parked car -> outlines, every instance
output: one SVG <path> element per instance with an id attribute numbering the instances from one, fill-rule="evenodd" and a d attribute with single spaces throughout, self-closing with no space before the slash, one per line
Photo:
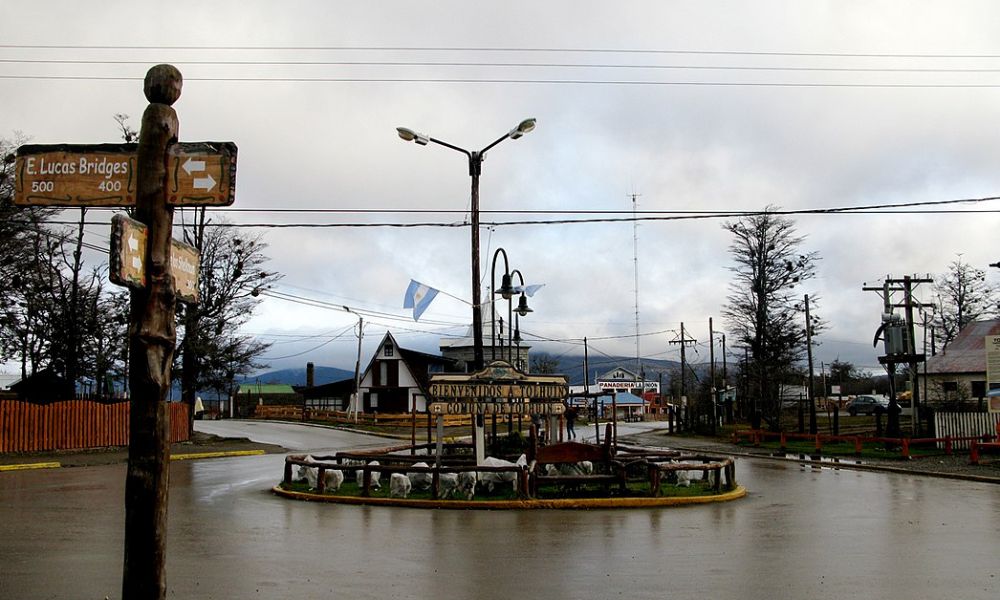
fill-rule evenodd
<path id="1" fill-rule="evenodd" d="M 848 403 L 847 410 L 851 416 L 856 416 L 860 414 L 870 415 L 884 413 L 888 408 L 889 402 L 887 398 L 883 396 L 867 395 L 858 395 L 855 399 Z"/>

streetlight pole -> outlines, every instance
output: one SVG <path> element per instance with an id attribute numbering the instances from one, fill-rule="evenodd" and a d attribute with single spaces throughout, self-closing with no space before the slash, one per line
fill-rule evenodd
<path id="1" fill-rule="evenodd" d="M 506 139 L 517 139 L 535 128 L 536 119 L 530 118 L 522 121 L 513 129 L 479 151 L 471 151 L 403 127 L 397 127 L 398 136 L 405 141 L 412 141 L 420 145 L 426 145 L 431 142 L 462 153 L 467 156 L 471 181 L 471 251 L 473 330 L 475 371 L 484 367 L 482 328 L 481 296 L 479 280 L 480 276 L 479 197 L 479 181 L 483 159 L 487 151 Z"/>
<path id="2" fill-rule="evenodd" d="M 508 257 L 506 251 L 502 247 L 495 250 L 491 264 L 491 280 L 490 284 L 491 296 L 490 300 L 491 308 L 491 360 L 496 360 L 496 344 L 497 338 L 495 300 L 494 295 L 499 294 L 505 299 L 509 301 L 513 293 Z M 497 260 L 502 254 L 504 269 L 502 276 L 501 288 L 498 291 L 495 286 L 495 280 Z"/>
<path id="3" fill-rule="evenodd" d="M 357 421 L 358 405 L 360 401 L 360 364 L 362 348 L 363 328 L 363 317 L 359 314 L 351 310 L 347 305 L 342 306 L 346 312 L 353 314 L 358 317 L 358 347 L 354 380 L 355 386 L 353 399 L 350 403 L 349 412 L 353 412 L 353 418 L 355 422 Z"/>

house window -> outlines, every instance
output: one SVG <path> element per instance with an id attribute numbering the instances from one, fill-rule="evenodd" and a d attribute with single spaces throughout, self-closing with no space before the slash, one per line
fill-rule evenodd
<path id="1" fill-rule="evenodd" d="M 370 392 L 372 393 L 366 394 L 369 398 L 369 405 L 371 409 L 378 409 L 378 392 Z"/>
<path id="2" fill-rule="evenodd" d="M 383 355 L 386 357 L 393 357 L 394 355 L 394 349 L 392 345 L 393 344 L 386 344 L 383 349 Z"/>
<path id="3" fill-rule="evenodd" d="M 986 397 L 986 381 L 971 381 L 971 393 L 972 397 L 977 398 L 982 398 Z"/>
<path id="4" fill-rule="evenodd" d="M 950 392 L 958 392 L 958 381 L 943 381 L 942 384 L 942 390 L 947 393 Z"/>
<path id="5" fill-rule="evenodd" d="M 380 375 L 380 379 L 381 385 L 387 386 L 389 385 L 388 368 L 388 363 L 379 361 Z"/>

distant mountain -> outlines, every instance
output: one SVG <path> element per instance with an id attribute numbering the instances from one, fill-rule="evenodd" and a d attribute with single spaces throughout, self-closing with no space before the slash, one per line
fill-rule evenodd
<path id="1" fill-rule="evenodd" d="M 635 357 L 591 355 L 588 362 L 590 383 L 594 382 L 595 377 L 603 374 L 617 367 L 621 367 L 637 373 L 641 372 Z M 679 373 L 680 363 L 676 361 L 666 360 L 643 359 L 641 369 L 648 381 L 659 381 L 662 375 L 663 386 L 668 386 L 670 381 L 671 373 Z M 570 385 L 583 385 L 584 381 L 583 364 L 583 356 L 567 356 L 555 357 L 548 355 L 558 363 L 557 372 L 568 377 Z M 689 368 L 700 374 L 703 369 L 707 372 L 707 367 L 703 365 L 689 364 Z"/>
<path id="2" fill-rule="evenodd" d="M 239 384 L 250 384 L 254 383 L 269 384 L 282 384 L 302 386 L 306 385 L 306 368 L 291 368 L 267 372 L 239 380 Z M 353 371 L 332 367 L 316 366 L 314 373 L 314 385 L 321 385 L 355 377 Z"/>
<path id="3" fill-rule="evenodd" d="M 237 383 L 246 384 L 258 383 L 269 384 L 306 385 L 306 368 L 291 368 L 267 372 L 245 378 Z M 635 357 L 595 355 L 589 358 L 590 381 L 593 382 L 595 376 L 603 374 L 617 367 L 622 367 L 635 372 L 639 371 Z M 642 368 L 647 380 L 658 381 L 662 375 L 663 386 L 668 386 L 672 373 L 679 373 L 680 363 L 676 361 L 665 360 L 643 359 Z M 556 372 L 567 376 L 571 385 L 584 385 L 583 365 L 583 356 L 563 356 L 557 357 L 549 355 L 551 359 L 557 362 Z M 353 371 L 333 367 L 315 366 L 315 386 L 351 378 L 355 375 Z M 704 364 L 689 364 L 689 368 L 696 373 L 698 377 L 708 373 L 708 366 Z"/>

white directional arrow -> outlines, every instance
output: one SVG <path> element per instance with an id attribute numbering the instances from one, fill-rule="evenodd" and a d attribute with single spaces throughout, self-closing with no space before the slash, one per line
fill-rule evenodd
<path id="1" fill-rule="evenodd" d="M 182 166 L 182 167 L 187 174 L 190 175 L 194 172 L 199 171 L 203 171 L 205 168 L 205 162 L 193 160 L 192 158 L 188 158 Z"/>
<path id="2" fill-rule="evenodd" d="M 212 190 L 215 186 L 216 182 L 212 176 L 208 173 L 207 177 L 201 178 L 195 178 L 193 181 L 193 187 L 197 189 L 202 189 L 206 191 Z"/>
<path id="3" fill-rule="evenodd" d="M 134 252 L 138 250 L 138 240 L 134 236 L 130 234 L 128 240 L 129 250 Z"/>

